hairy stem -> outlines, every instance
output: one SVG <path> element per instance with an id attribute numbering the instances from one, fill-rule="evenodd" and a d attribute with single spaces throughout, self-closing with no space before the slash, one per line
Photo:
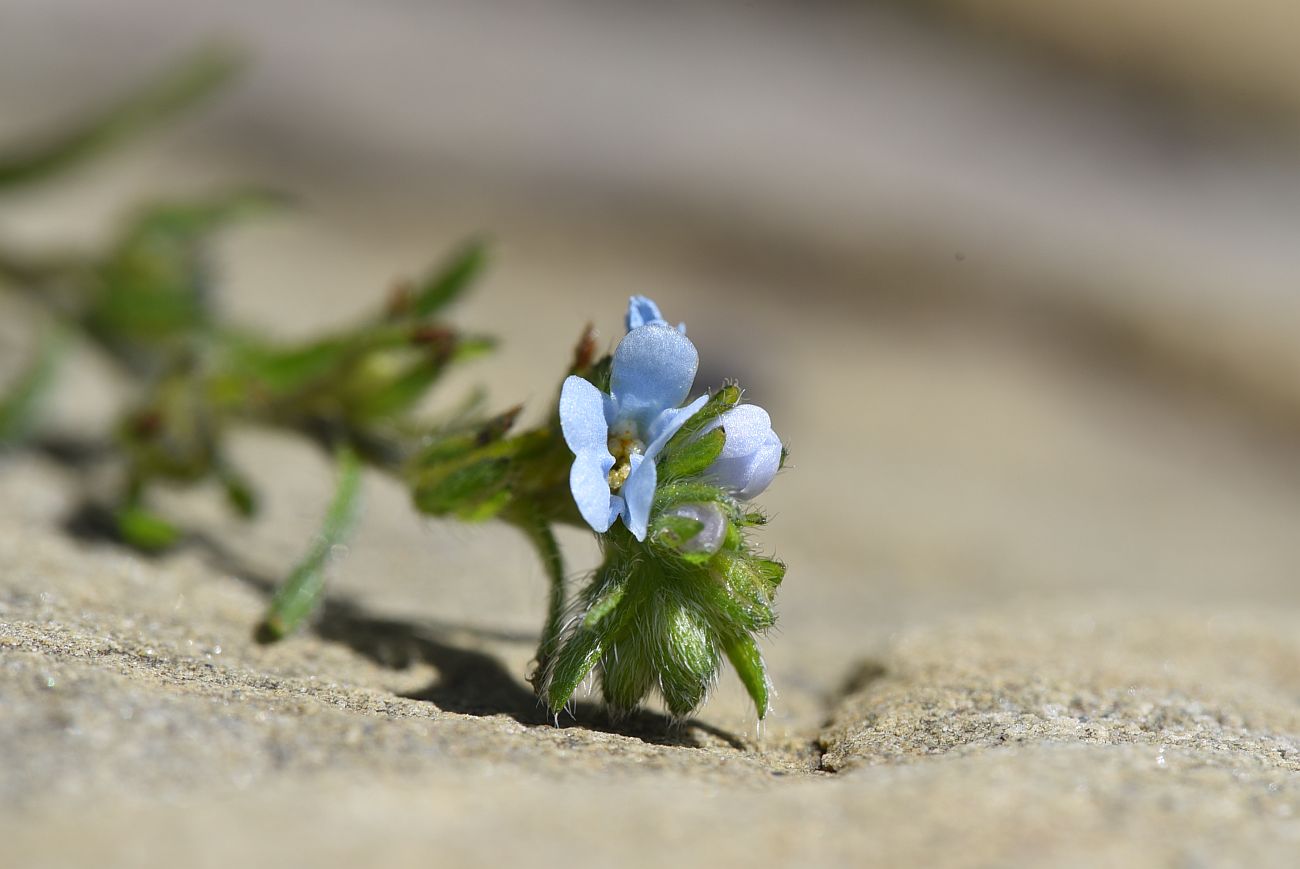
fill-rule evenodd
<path id="1" fill-rule="evenodd" d="M 539 643 L 537 654 L 537 670 L 539 674 L 545 670 L 547 663 L 556 651 L 564 624 L 566 601 L 563 558 L 557 540 L 549 522 L 541 514 L 533 513 L 518 522 L 536 549 L 543 563 L 550 585 L 546 620 Z"/>

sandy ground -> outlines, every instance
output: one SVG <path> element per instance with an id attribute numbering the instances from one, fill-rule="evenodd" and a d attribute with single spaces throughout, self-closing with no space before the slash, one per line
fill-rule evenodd
<path id="1" fill-rule="evenodd" d="M 762 539 L 791 566 L 766 652 L 780 695 L 761 729 L 730 677 L 694 723 L 672 731 L 654 711 L 614 728 L 590 702 L 556 727 L 540 712 L 523 678 L 543 609 L 544 580 L 531 552 L 507 529 L 424 522 L 386 479 L 367 478 L 363 529 L 335 573 L 327 611 L 310 631 L 269 649 L 249 636 L 270 584 L 292 564 L 318 519 L 330 480 L 313 451 L 263 431 L 240 436 L 235 459 L 266 482 L 267 516 L 248 526 L 225 516 L 214 493 L 173 494 L 165 500 L 201 539 L 166 558 L 144 559 L 70 530 L 68 518 L 112 473 L 25 452 L 0 462 L 0 837 L 13 866 L 525 864 L 1290 865 L 1300 843 L 1300 427 L 1294 244 L 1283 241 L 1299 219 L 1290 164 L 1207 147 L 1173 168 L 1153 158 L 1155 137 L 1122 106 L 1090 102 L 1062 127 L 1051 80 L 1015 92 L 996 123 L 952 109 L 927 53 L 735 54 L 747 76 L 811 75 L 817 99 L 709 124 L 701 102 L 695 137 L 664 134 L 640 152 L 633 116 L 678 120 L 682 106 L 577 89 L 576 108 L 558 96 L 581 76 L 558 63 L 507 136 L 511 88 L 488 81 L 481 112 L 462 104 L 444 131 L 435 114 L 393 114 L 383 64 L 331 90 L 310 83 L 370 39 L 412 63 L 415 42 L 385 12 L 367 27 L 293 55 L 281 30 L 256 31 L 271 70 L 225 113 L 47 192 L 7 202 L 0 227 L 18 239 L 91 238 L 122 203 L 150 191 L 196 189 L 231 178 L 272 176 L 303 192 L 303 212 L 240 232 L 221 250 L 232 315 L 293 335 L 342 321 L 459 237 L 487 225 L 497 240 L 495 268 L 459 319 L 503 336 L 503 350 L 447 386 L 446 401 L 480 380 L 501 401 L 544 413 L 574 336 L 591 319 L 612 340 L 628 293 L 651 292 L 701 347 L 703 382 L 739 375 L 791 446 L 794 463 L 763 499 L 776 518 Z M 71 3 L 62 18 L 16 2 L 6 10 L 28 53 L 0 53 L 0 63 L 65 87 L 31 53 L 97 25 L 106 44 L 128 43 L 133 27 Z M 101 432 L 120 388 L 85 355 L 69 371 L 50 422 L 57 431 Z M 633 15 L 542 31 L 616 54 L 638 22 Z M 462 60 L 497 13 L 446 17 L 436 42 Z M 916 101 L 853 90 L 839 63 L 867 75 L 916 73 Z M 544 136 L 546 107 L 597 135 L 605 146 L 571 154 Z M 16 120 L 53 117 L 7 75 L 0 93 Z M 149 25 L 178 39 L 209 16 L 252 16 L 241 4 Z M 786 177 L 788 148 L 816 145 L 810 129 L 841 146 Z M 0 319 L 0 365 L 12 372 L 23 329 L 10 312 Z M 990 95 L 1003 74 L 978 59 L 946 56 Z M 594 562 L 590 537 L 573 531 L 563 538 L 575 574 Z M 364 107 L 402 131 L 379 143 L 352 122 Z M 697 73 L 711 54 L 687 40 L 670 61 Z M 982 163 L 945 158 L 956 140 L 1002 156 Z M 867 150 L 852 148 L 884 111 L 890 133 Z M 109 70 L 110 60 L 88 53 L 63 69 Z M 530 20 L 509 27 L 528 67 Z M 743 76 L 710 78 L 733 105 Z M 799 126 L 800 111 L 842 126 Z M 762 136 L 769 121 L 795 140 Z M 1059 142 L 1085 143 L 1059 160 Z"/>

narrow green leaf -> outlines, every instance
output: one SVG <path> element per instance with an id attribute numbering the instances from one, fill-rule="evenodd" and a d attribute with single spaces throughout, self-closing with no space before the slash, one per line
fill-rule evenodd
<path id="1" fill-rule="evenodd" d="M 115 519 L 118 533 L 124 542 L 133 547 L 146 552 L 158 552 L 173 546 L 180 538 L 180 531 L 176 526 L 152 512 L 138 506 L 128 506 L 116 512 Z"/>
<path id="2" fill-rule="evenodd" d="M 563 643 L 553 662 L 546 685 L 545 699 L 550 710 L 556 714 L 567 705 L 576 689 L 591 672 L 600 660 L 604 650 L 604 632 L 598 628 L 583 626 Z"/>
<path id="3" fill-rule="evenodd" d="M 615 714 L 629 712 L 637 707 L 654 686 L 656 673 L 651 659 L 632 636 L 611 645 L 602 659 L 601 683 L 603 699 Z"/>
<path id="4" fill-rule="evenodd" d="M 702 616 L 686 606 L 675 606 L 662 615 L 665 628 L 667 651 L 660 661 L 659 686 L 669 712 L 676 717 L 685 717 L 695 710 L 703 701 L 716 676 L 719 660 L 718 651 L 711 639 L 712 630 Z"/>
<path id="5" fill-rule="evenodd" d="M 759 718 L 763 719 L 770 710 L 770 694 L 771 686 L 761 654 L 753 637 L 746 633 L 737 636 L 724 642 L 724 651 L 749 695 L 754 702 Z"/>
<path id="6" fill-rule="evenodd" d="M 259 507 L 257 495 L 250 483 L 243 476 L 228 468 L 223 468 L 219 474 L 221 483 L 229 505 L 238 515 L 244 518 L 252 518 L 257 512 Z"/>
<path id="7" fill-rule="evenodd" d="M 482 271 L 487 262 L 487 246 L 481 241 L 475 240 L 465 244 L 427 278 L 416 291 L 411 304 L 411 311 L 416 317 L 423 318 L 433 315 L 457 299 L 469 287 Z"/>
<path id="8" fill-rule="evenodd" d="M 410 365 L 386 383 L 367 390 L 351 408 L 353 416 L 358 420 L 394 417 L 408 411 L 421 400 L 444 368 L 437 360 L 424 359 Z"/>
<path id="9" fill-rule="evenodd" d="M 335 546 L 343 544 L 350 537 L 360 513 L 361 461 L 354 451 L 345 447 L 340 449 L 336 460 L 337 478 L 335 492 L 315 542 L 287 579 L 277 591 L 257 632 L 258 638 L 263 641 L 279 640 L 291 633 L 316 608 L 324 592 L 325 570 Z"/>
<path id="10" fill-rule="evenodd" d="M 0 399 L 0 447 L 12 445 L 26 438 L 33 428 L 43 402 L 55 380 L 58 365 L 65 353 L 69 342 L 67 334 L 62 329 L 52 328 L 43 334 L 33 359 Z"/>
<path id="11" fill-rule="evenodd" d="M 227 46 L 212 45 L 200 50 L 147 83 L 95 118 L 40 146 L 0 156 L 0 189 L 36 182 L 71 167 L 169 120 L 202 101 L 233 77 L 243 64 L 241 55 Z"/>
<path id="12" fill-rule="evenodd" d="M 510 468 L 510 461 L 499 458 L 472 460 L 469 464 L 444 471 L 420 475 L 415 484 L 414 497 L 416 505 L 421 511 L 435 515 L 445 515 L 457 512 L 497 495 L 507 478 Z"/>

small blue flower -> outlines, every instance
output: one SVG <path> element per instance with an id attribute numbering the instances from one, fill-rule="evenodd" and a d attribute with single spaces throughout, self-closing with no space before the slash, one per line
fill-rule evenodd
<path id="1" fill-rule="evenodd" d="M 706 472 L 709 477 L 740 499 L 754 498 L 769 486 L 780 467 L 783 448 L 779 438 L 772 429 L 770 418 L 766 411 L 755 405 L 740 405 L 725 413 L 702 429 L 702 434 L 721 426 L 726 434 L 723 451 Z"/>
<path id="2" fill-rule="evenodd" d="M 597 532 L 605 533 L 620 516 L 636 538 L 644 541 L 657 480 L 656 458 L 667 442 L 708 399 L 704 395 L 684 408 L 680 406 L 690 392 L 698 366 L 698 352 L 682 330 L 667 326 L 654 303 L 645 297 L 632 297 L 627 318 L 629 330 L 613 354 L 609 395 L 579 376 L 569 376 L 563 384 L 558 409 L 565 442 L 576 456 L 570 472 L 570 487 L 582 518 Z"/>
<path id="3" fill-rule="evenodd" d="M 625 320 L 627 332 L 648 324 L 655 324 L 668 325 L 662 316 L 658 307 L 654 301 L 645 296 L 639 295 L 630 297 L 628 310 Z M 677 330 L 683 334 L 687 334 L 685 323 L 679 323 Z"/>

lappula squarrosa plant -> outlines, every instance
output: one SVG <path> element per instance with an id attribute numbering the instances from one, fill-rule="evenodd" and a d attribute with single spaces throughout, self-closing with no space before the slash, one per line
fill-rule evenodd
<path id="1" fill-rule="evenodd" d="M 671 327 L 648 298 L 632 298 L 627 319 L 628 330 L 605 370 L 566 378 L 559 402 L 559 417 L 565 441 L 574 454 L 570 477 L 572 494 L 586 523 L 598 534 L 605 559 L 576 598 L 543 679 L 543 694 L 553 711 L 568 702 L 580 682 L 597 672 L 604 700 L 614 713 L 628 712 L 657 690 L 672 716 L 687 716 L 703 702 L 725 657 L 738 674 L 762 719 L 770 709 L 771 685 L 756 639 L 774 624 L 773 598 L 785 572 L 784 564 L 756 553 L 747 532 L 767 520 L 748 501 L 768 487 L 783 463 L 785 450 L 764 410 L 742 402 L 741 388 L 731 383 L 687 403 L 698 365 L 698 353 L 682 327 Z"/>
<path id="2" fill-rule="evenodd" d="M 756 552 L 749 534 L 766 519 L 749 501 L 768 486 L 784 461 L 784 449 L 763 409 L 745 403 L 734 382 L 688 402 L 699 360 L 694 344 L 644 296 L 630 300 L 625 335 L 611 353 L 598 358 L 591 328 L 582 335 L 552 411 L 543 425 L 514 434 L 519 407 L 485 417 L 480 395 L 437 421 L 421 415 L 420 406 L 448 368 L 490 349 L 491 341 L 453 329 L 442 316 L 483 270 L 483 245 L 468 243 L 422 279 L 398 287 L 372 315 L 324 336 L 285 342 L 230 323 L 221 315 L 211 245 L 214 236 L 237 219 L 283 205 L 283 197 L 243 190 L 139 209 L 104 251 L 48 256 L 0 247 L 0 287 L 24 299 L 47 328 L 32 361 L 0 399 L 0 444 L 13 445 L 31 434 L 63 348 L 79 338 L 125 374 L 135 393 L 117 425 L 114 451 L 123 479 L 107 510 L 113 531 L 126 543 L 143 550 L 166 549 L 184 533 L 151 504 L 155 486 L 217 485 L 240 516 L 256 514 L 259 488 L 229 458 L 228 434 L 239 426 L 270 427 L 300 435 L 334 455 L 337 485 L 318 535 L 272 600 L 258 633 L 266 640 L 282 639 L 308 618 L 323 600 L 325 565 L 358 520 L 362 467 L 390 474 L 408 486 L 418 511 L 462 521 L 502 520 L 524 531 L 542 558 L 551 587 L 532 679 L 541 701 L 557 715 L 593 674 L 611 711 L 626 713 L 657 691 L 673 717 L 687 716 L 705 699 L 725 657 L 735 668 L 762 718 L 770 708 L 771 688 L 757 640 L 774 622 L 773 599 L 785 566 Z M 228 51 L 206 51 L 69 135 L 0 160 L 0 192 L 45 179 L 178 112 L 228 79 L 236 64 Z M 572 592 L 554 530 L 557 523 L 590 527 L 599 539 L 604 561 Z"/>
<path id="3" fill-rule="evenodd" d="M 669 326 L 650 299 L 633 297 L 626 318 L 627 332 L 611 354 L 596 360 L 590 329 L 581 339 L 549 424 L 516 436 L 486 442 L 482 434 L 435 441 L 413 465 L 412 483 L 417 505 L 427 512 L 470 519 L 501 517 L 530 532 L 551 572 L 552 599 L 538 650 L 534 684 L 546 707 L 557 714 L 570 704 L 578 688 L 594 674 L 607 707 L 616 715 L 635 709 L 656 691 L 673 717 L 686 717 L 705 700 L 725 658 L 732 664 L 762 717 L 770 710 L 772 689 L 757 639 L 774 624 L 773 597 L 785 574 L 784 564 L 756 552 L 749 533 L 767 520 L 749 501 L 768 487 L 785 460 L 785 450 L 761 407 L 742 403 L 742 391 L 734 382 L 687 402 L 698 366 L 698 353 L 682 327 Z M 560 522 L 585 525 L 597 534 L 604 560 L 571 598 L 551 527 Z"/>

